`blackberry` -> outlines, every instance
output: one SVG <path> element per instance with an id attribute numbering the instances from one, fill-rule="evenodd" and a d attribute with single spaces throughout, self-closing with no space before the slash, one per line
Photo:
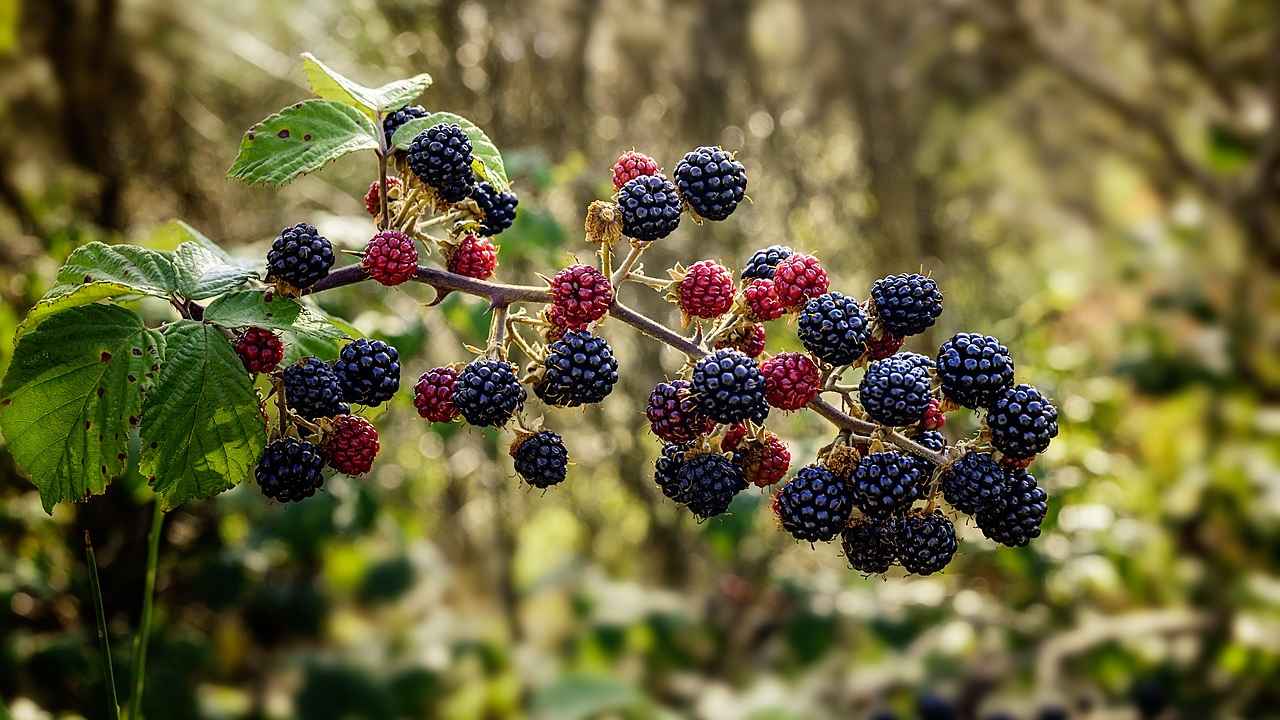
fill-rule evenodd
<path id="1" fill-rule="evenodd" d="M 346 345 L 334 365 L 334 371 L 342 388 L 344 399 L 349 402 L 369 406 L 374 406 L 390 400 L 399 388 L 400 372 L 399 356 L 397 350 L 383 341 L 360 338 Z"/>
<path id="2" fill-rule="evenodd" d="M 681 213 L 681 203 L 674 184 L 660 173 L 636 177 L 626 182 L 618 192 L 616 201 L 621 211 L 623 223 L 622 231 L 625 235 L 639 241 L 649 242 L 663 238 L 671 234 L 679 225 Z"/>
<path id="3" fill-rule="evenodd" d="M 1010 458 L 1029 458 L 1045 450 L 1058 432 L 1056 407 L 1035 388 L 1025 383 L 1006 389 L 997 395 L 987 411 L 986 423 L 991 435 L 991 442 L 994 447 Z"/>
<path id="4" fill-rule="evenodd" d="M 734 303 L 735 284 L 730 271 L 714 261 L 704 260 L 694 263 L 686 269 L 675 290 L 678 306 L 687 316 L 707 319 L 719 317 L 730 309 Z"/>
<path id="5" fill-rule="evenodd" d="M 746 480 L 757 487 L 767 487 L 776 483 L 785 475 L 790 465 L 791 457 L 790 451 L 778 436 L 772 433 L 766 433 L 763 440 L 752 438 L 743 442 L 741 437 L 733 444 L 733 462 L 742 469 Z M 731 442 L 727 433 L 721 445 Z"/>
<path id="6" fill-rule="evenodd" d="M 458 124 L 440 123 L 418 134 L 409 145 L 407 160 L 412 171 L 422 182 L 435 190 L 442 200 L 451 203 L 458 202 L 469 196 L 474 180 L 472 169 L 472 144 Z"/>
<path id="7" fill-rule="evenodd" d="M 948 565 L 958 548 L 954 525 L 938 509 L 930 513 L 919 512 L 907 514 L 898 524 L 897 545 L 899 561 L 908 572 L 921 575 L 929 575 L 942 570 Z"/>
<path id="8" fill-rule="evenodd" d="M 235 347 L 237 353 L 240 357 L 245 368 L 251 373 L 266 373 L 274 369 L 283 359 L 284 349 L 279 337 L 269 330 L 257 327 L 250 327 L 238 338 Z"/>
<path id="9" fill-rule="evenodd" d="M 1042 523 L 1047 513 L 1047 494 L 1038 486 L 1034 477 L 1025 470 L 1016 469 L 1008 472 L 1003 505 L 980 512 L 976 515 L 977 524 L 987 538 L 1010 547 L 1022 546 L 1040 535 Z"/>
<path id="10" fill-rule="evenodd" d="M 881 518 L 906 509 L 923 494 L 925 482 L 920 466 L 909 456 L 897 451 L 886 451 L 869 454 L 860 459 L 852 474 L 851 480 L 855 503 L 862 512 L 870 517 Z"/>
<path id="11" fill-rule="evenodd" d="M 514 460 L 515 471 L 527 482 L 534 487 L 544 489 L 562 482 L 566 477 L 569 458 L 567 450 L 560 435 L 552 431 L 544 430 L 518 440 L 512 445 L 509 451 Z"/>
<path id="12" fill-rule="evenodd" d="M 255 478 L 262 493 L 269 498 L 281 502 L 295 502 L 311 496 L 325 483 L 322 473 L 325 462 L 319 448 L 312 443 L 292 438 L 283 438 L 271 442 L 264 450 L 255 469 Z"/>
<path id="13" fill-rule="evenodd" d="M 660 168 L 653 158 L 645 154 L 633 150 L 625 152 L 619 156 L 612 168 L 612 180 L 615 191 L 619 189 L 628 181 L 638 176 L 651 175 L 661 172 Z"/>
<path id="14" fill-rule="evenodd" d="M 415 276 L 417 269 L 418 252 L 413 239 L 403 232 L 392 230 L 376 233 L 367 244 L 361 266 L 370 277 L 384 286 L 395 286 L 407 281 Z"/>
<path id="15" fill-rule="evenodd" d="M 829 287 L 829 277 L 818 259 L 806 254 L 795 253 L 780 261 L 776 267 L 773 278 L 777 295 L 781 303 L 790 309 L 797 310 L 803 307 L 808 300 L 826 293 Z"/>
<path id="16" fill-rule="evenodd" d="M 550 280 L 550 291 L 552 296 L 553 322 L 558 325 L 578 329 L 603 317 L 608 311 L 614 300 L 615 292 L 608 277 L 591 265 L 575 264 L 562 269 Z"/>
<path id="17" fill-rule="evenodd" d="M 714 343 L 714 349 L 733 349 L 742 352 L 752 359 L 758 357 L 765 351 L 767 340 L 767 334 L 763 325 L 756 323 L 736 326 L 717 338 Z"/>
<path id="18" fill-rule="evenodd" d="M 892 518 L 885 520 L 875 520 L 868 518 L 863 518 L 841 532 L 842 548 L 845 556 L 853 569 L 866 574 L 879 574 L 887 572 L 896 560 L 896 524 Z"/>
<path id="19" fill-rule="evenodd" d="M 331 243 L 310 224 L 301 223 L 284 229 L 274 241 L 267 255 L 267 280 L 281 280 L 300 290 L 308 288 L 327 275 L 334 264 L 335 258 Z"/>
<path id="20" fill-rule="evenodd" d="M 742 289 L 741 298 L 741 303 L 748 319 L 754 322 L 763 322 L 776 319 L 785 314 L 786 310 L 779 299 L 773 281 L 768 279 L 753 279 Z"/>
<path id="21" fill-rule="evenodd" d="M 932 326 L 942 311 L 943 296 L 934 280 L 919 274 L 899 274 L 885 277 L 876 281 L 871 288 L 871 297 L 875 313 L 880 325 L 893 335 L 903 337 L 918 334 Z"/>
<path id="22" fill-rule="evenodd" d="M 936 452 L 943 452 L 948 444 L 945 437 L 941 432 L 929 430 L 913 432 L 909 437 L 917 443 Z M 910 456 L 913 460 L 920 467 L 924 480 L 928 481 L 936 468 L 936 464 L 927 458 L 912 454 Z"/>
<path id="23" fill-rule="evenodd" d="M 765 379 L 754 360 L 741 352 L 730 349 L 720 349 L 702 358 L 695 364 L 692 377 L 692 388 L 703 413 L 720 423 L 732 423 L 748 420 L 762 422 L 770 410 L 765 395 Z"/>
<path id="24" fill-rule="evenodd" d="M 618 364 L 609 345 L 604 339 L 584 330 L 569 330 L 561 338 L 548 346 L 544 374 L 534 388 L 535 394 L 549 405 L 568 407 L 598 403 L 609 395 L 618 379 Z"/>
<path id="25" fill-rule="evenodd" d="M 872 361 L 868 366 L 859 386 L 859 398 L 864 411 L 875 422 L 890 426 L 904 426 L 917 423 L 922 419 L 931 399 L 930 392 L 931 381 L 927 369 L 911 358 L 898 354 L 882 360 Z"/>
<path id="26" fill-rule="evenodd" d="M 774 356 L 761 365 L 760 370 L 766 381 L 766 399 L 771 406 L 786 411 L 793 411 L 805 406 L 817 396 L 821 388 L 822 378 L 818 367 L 806 354 L 791 352 L 784 352 Z"/>
<path id="27" fill-rule="evenodd" d="M 741 279 L 772 279 L 777 265 L 780 261 L 794 254 L 794 249 L 781 245 L 772 245 L 766 248 L 756 251 L 747 262 L 741 273 Z"/>
<path id="28" fill-rule="evenodd" d="M 942 696 L 926 692 L 917 699 L 917 712 L 919 720 L 957 720 L 958 716 L 954 704 Z"/>
<path id="29" fill-rule="evenodd" d="M 409 121 L 427 117 L 430 113 L 423 107 L 418 105 L 404 107 L 389 114 L 382 120 L 387 147 L 392 147 L 392 142 L 395 132 Z"/>
<path id="30" fill-rule="evenodd" d="M 682 478 L 679 472 L 685 463 L 690 445 L 671 443 L 664 445 L 660 455 L 655 464 L 654 480 L 666 497 L 679 503 L 684 504 L 688 497 L 688 478 Z"/>
<path id="31" fill-rule="evenodd" d="M 989 453 L 969 451 L 940 473 L 940 483 L 944 498 L 956 509 L 971 516 L 983 511 L 999 512 L 1004 504 L 1008 480 L 1005 472 Z"/>
<path id="32" fill-rule="evenodd" d="M 946 417 L 941 409 L 941 405 L 937 399 L 931 399 L 919 426 L 925 430 L 937 430 L 941 428 L 945 425 Z"/>
<path id="33" fill-rule="evenodd" d="M 447 251 L 447 269 L 451 272 L 473 278 L 484 280 L 492 276 L 498 264 L 497 250 L 489 239 L 468 233 L 451 251 Z"/>
<path id="34" fill-rule="evenodd" d="M 479 426 L 500 426 L 507 422 L 522 408 L 526 398 L 526 391 L 519 382 L 513 366 L 508 362 L 494 359 L 478 358 L 467 365 L 455 379 L 452 399 L 455 406 L 469 424 Z"/>
<path id="35" fill-rule="evenodd" d="M 450 367 L 436 367 L 425 372 L 419 377 L 414 389 L 414 404 L 420 416 L 432 422 L 448 422 L 457 417 L 458 411 L 452 400 L 453 391 L 458 372 Z"/>
<path id="36" fill-rule="evenodd" d="M 871 360 L 876 360 L 888 357 L 896 353 L 901 347 L 904 341 L 903 337 L 897 336 L 883 332 L 878 335 L 874 335 L 867 340 L 867 357 Z"/>
<path id="37" fill-rule="evenodd" d="M 363 199 L 366 210 L 371 217 L 377 218 L 381 212 L 381 184 L 380 180 L 373 180 Z M 388 201 L 398 198 L 403 190 L 400 180 L 394 177 L 387 177 Z"/>
<path id="38" fill-rule="evenodd" d="M 484 236 L 491 236 L 499 234 L 509 228 L 514 223 L 518 201 L 516 193 L 499 191 L 487 182 L 478 182 L 471 193 L 471 197 L 477 204 L 483 214 L 483 219 L 480 224 L 479 235 Z"/>
<path id="39" fill-rule="evenodd" d="M 996 394 L 1013 383 L 1014 375 L 1014 364 L 1006 347 L 993 337 L 975 333 L 958 333 L 940 345 L 937 357 L 937 372 L 944 395 L 959 405 L 973 409 L 986 406 L 994 399 Z"/>
<path id="40" fill-rule="evenodd" d="M 650 394 L 646 408 L 646 415 L 653 433 L 666 442 L 688 442 L 708 433 L 714 428 L 715 422 L 703 415 L 691 393 L 691 384 L 686 380 L 676 380 L 669 383 L 660 383 L 654 387 Z"/>
<path id="41" fill-rule="evenodd" d="M 705 519 L 721 514 L 726 511 L 734 496 L 748 486 L 742 470 L 723 455 L 712 453 L 705 453 L 688 458 L 677 471 L 677 485 L 687 487 L 684 502 L 698 519 Z"/>
<path id="42" fill-rule="evenodd" d="M 792 480 L 785 484 L 774 497 L 773 508 L 783 528 L 795 538 L 802 541 L 830 541 L 847 525 L 853 506 L 853 493 L 847 479 L 839 477 L 828 469 L 819 465 L 809 465 L 801 469 Z"/>
<path id="43" fill-rule="evenodd" d="M 286 368 L 283 372 L 284 395 L 288 406 L 304 418 L 311 419 L 349 414 L 349 407 L 344 403 L 342 387 L 333 369 L 326 363 L 314 357 L 307 357 Z"/>
<path id="44" fill-rule="evenodd" d="M 369 421 L 359 416 L 345 415 L 337 417 L 333 422 L 331 430 L 324 435 L 323 451 L 329 465 L 340 472 L 352 476 L 364 474 L 369 471 L 380 448 L 377 430 Z"/>
<path id="45" fill-rule="evenodd" d="M 868 323 L 857 301 L 839 292 L 830 292 L 809 300 L 800 314 L 798 324 L 798 337 L 805 348 L 820 359 L 833 365 L 847 365 L 856 361 L 863 354 L 868 336 Z"/>
<path id="46" fill-rule="evenodd" d="M 745 169 L 731 154 L 718 147 L 702 146 L 685 154 L 674 170 L 674 177 L 680 193 L 697 215 L 703 218 L 716 221 L 724 220 L 734 211 L 745 195 L 747 180 Z"/>

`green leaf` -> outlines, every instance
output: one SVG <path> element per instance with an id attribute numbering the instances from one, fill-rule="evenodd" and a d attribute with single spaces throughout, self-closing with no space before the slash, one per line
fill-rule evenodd
<path id="1" fill-rule="evenodd" d="M 353 81 L 334 70 L 309 53 L 302 53 L 303 67 L 312 91 L 319 97 L 355 107 L 372 119 L 377 119 L 377 115 L 397 110 L 422 94 L 432 82 L 431 76 L 425 73 L 389 83 L 379 88 L 369 88 Z"/>
<path id="2" fill-rule="evenodd" d="M 150 248 L 165 251 L 175 251 L 184 243 L 193 243 L 206 250 L 223 263 L 248 268 L 255 268 L 256 262 L 236 258 L 205 235 L 184 221 L 174 219 L 152 229 L 143 244 Z"/>
<path id="3" fill-rule="evenodd" d="M 610 677 L 581 674 L 570 674 L 562 677 L 537 691 L 532 700 L 533 717 L 556 718 L 566 720 L 585 720 L 609 712 L 619 712 L 646 706 L 650 703 L 644 695 L 632 686 Z"/>
<path id="4" fill-rule="evenodd" d="M 235 328 L 254 326 L 269 329 L 290 331 L 303 335 L 334 341 L 347 337 L 345 333 L 320 314 L 296 300 L 277 295 L 269 302 L 265 302 L 266 292 L 257 290 L 246 290 L 229 293 L 213 301 L 205 310 L 204 319 L 224 327 Z"/>
<path id="5" fill-rule="evenodd" d="M 95 303 L 101 300 L 136 294 L 136 290 L 130 286 L 112 282 L 93 282 L 79 286 L 59 289 L 57 293 L 51 290 L 35 304 L 16 329 L 16 337 L 22 337 L 50 316 L 72 308 Z"/>
<path id="6" fill-rule="evenodd" d="M 351 152 L 379 148 L 378 131 L 369 117 L 349 105 L 326 100 L 308 100 L 296 104 L 266 118 L 248 130 L 242 140 L 238 154 L 228 173 L 229 177 L 249 183 L 265 183 L 279 186 Z"/>
<path id="7" fill-rule="evenodd" d="M 185 320 L 169 325 L 165 331 L 165 359 L 154 391 L 148 394 L 142 413 L 140 469 L 159 496 L 164 509 L 169 510 L 189 500 L 209 498 L 249 478 L 266 443 L 266 427 L 250 377 L 223 331 L 213 325 Z"/>
<path id="8" fill-rule="evenodd" d="M 194 242 L 185 242 L 175 251 L 173 260 L 178 276 L 178 293 L 187 299 L 200 300 L 216 296 L 238 287 L 252 278 L 257 277 L 257 272 L 252 269 L 224 262 L 220 257 L 204 247 Z"/>
<path id="9" fill-rule="evenodd" d="M 143 394 L 153 385 L 163 345 L 161 334 L 146 328 L 138 315 L 117 306 L 88 305 L 58 313 L 18 340 L 12 363 L 0 388 L 0 429 L 17 464 L 25 470 L 39 490 L 46 512 L 62 500 L 78 501 L 104 491 L 110 480 L 122 474 L 127 464 L 130 428 L 139 422 Z"/>
<path id="10" fill-rule="evenodd" d="M 393 146 L 399 149 L 406 149 L 416 136 L 429 128 L 442 123 L 454 123 L 459 125 L 472 144 L 474 159 L 481 165 L 484 178 L 498 189 L 504 191 L 510 188 L 510 184 L 500 152 L 490 138 L 476 125 L 462 116 L 446 112 L 435 112 L 426 117 L 409 121 L 399 128 L 393 136 Z"/>

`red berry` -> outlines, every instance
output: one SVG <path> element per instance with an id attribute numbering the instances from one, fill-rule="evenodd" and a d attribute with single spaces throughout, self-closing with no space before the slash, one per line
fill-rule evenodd
<path id="1" fill-rule="evenodd" d="M 414 404 L 420 416 L 432 422 L 449 422 L 458 416 L 458 411 L 452 401 L 454 383 L 458 375 L 457 371 L 449 367 L 438 367 L 427 371 L 420 376 L 414 388 Z"/>
<path id="2" fill-rule="evenodd" d="M 727 268 L 713 261 L 705 260 L 694 263 L 688 268 L 678 287 L 678 305 L 689 316 L 703 318 L 715 318 L 725 313 L 732 307 L 735 289 L 733 275 Z"/>
<path id="3" fill-rule="evenodd" d="M 743 440 L 747 437 L 748 430 L 745 425 L 739 423 L 729 427 L 721 441 L 721 450 L 728 452 L 737 449 Z"/>
<path id="4" fill-rule="evenodd" d="M 752 323 L 731 330 L 715 341 L 714 345 L 715 349 L 729 348 L 736 349 L 752 358 L 756 358 L 764 352 L 766 345 L 766 332 L 763 325 Z"/>
<path id="5" fill-rule="evenodd" d="M 368 472 L 379 450 L 378 432 L 369 421 L 359 416 L 341 415 L 333 420 L 332 429 L 325 436 L 323 444 L 323 452 L 330 466 L 347 475 L 358 475 Z"/>
<path id="6" fill-rule="evenodd" d="M 764 376 L 766 384 L 766 398 L 770 405 L 782 410 L 795 410 L 803 407 L 816 397 L 820 389 L 821 375 L 817 366 L 807 355 L 793 352 L 783 352 L 771 358 L 761 365 L 761 372 Z"/>
<path id="7" fill-rule="evenodd" d="M 583 330 L 587 329 L 587 323 L 571 323 L 566 319 L 562 308 L 550 304 L 544 310 L 543 317 L 551 325 L 545 331 L 546 341 L 553 342 L 560 339 L 569 330 Z"/>
<path id="8" fill-rule="evenodd" d="M 381 211 L 380 181 L 376 180 L 371 183 L 367 192 L 364 197 L 364 204 L 366 209 L 370 216 L 377 217 Z M 387 183 L 389 195 L 392 189 L 400 188 L 401 184 L 398 178 L 388 177 Z"/>
<path id="9" fill-rule="evenodd" d="M 1033 456 L 1022 458 L 1014 458 L 1002 455 L 999 461 L 1001 465 L 1007 468 L 1017 470 L 1024 470 L 1032 464 L 1037 456 Z"/>
<path id="10" fill-rule="evenodd" d="M 553 324 L 567 328 L 577 328 L 598 320 L 607 313 L 614 299 L 614 293 L 610 280 L 594 267 L 586 265 L 573 265 L 561 270 L 553 278 L 550 286 L 554 306 L 547 316 Z"/>
<path id="11" fill-rule="evenodd" d="M 468 233 L 452 252 L 448 259 L 447 269 L 454 273 L 482 280 L 489 279 L 493 274 L 498 264 L 497 250 L 489 238 Z"/>
<path id="12" fill-rule="evenodd" d="M 940 402 L 936 399 L 930 401 L 919 427 L 928 430 L 937 430 L 943 427 L 946 421 L 946 416 L 941 410 Z"/>
<path id="13" fill-rule="evenodd" d="M 612 179 L 615 190 L 619 190 L 629 181 L 639 176 L 654 175 L 660 172 L 660 168 L 655 160 L 647 155 L 634 151 L 626 152 L 619 156 L 612 168 Z"/>
<path id="14" fill-rule="evenodd" d="M 366 246 L 361 265 L 371 278 L 386 286 L 396 286 L 414 277 L 417 269 L 418 252 L 414 241 L 405 233 L 393 230 L 376 233 Z"/>
<path id="15" fill-rule="evenodd" d="M 776 319 L 782 316 L 786 309 L 779 300 L 774 283 L 771 279 L 755 279 L 744 288 L 742 294 L 748 317 L 753 321 L 762 322 Z"/>
<path id="16" fill-rule="evenodd" d="M 869 360 L 877 360 L 886 358 L 896 353 L 901 347 L 905 339 L 900 336 L 896 336 L 885 333 L 870 339 L 866 344 L 866 355 Z"/>
<path id="17" fill-rule="evenodd" d="M 715 422 L 700 411 L 696 400 L 691 396 L 689 380 L 676 380 L 669 383 L 660 383 L 651 391 L 646 408 L 646 416 L 650 423 L 652 432 L 662 440 L 673 443 L 689 442 L 710 432 L 715 426 Z"/>
<path id="18" fill-rule="evenodd" d="M 775 269 L 773 279 L 779 300 L 788 309 L 799 310 L 807 300 L 827 292 L 829 284 L 827 273 L 815 257 L 804 254 L 796 253 L 780 261 Z"/>
<path id="19" fill-rule="evenodd" d="M 788 449 L 778 436 L 772 433 L 766 433 L 763 440 L 752 438 L 747 439 L 734 451 L 733 460 L 743 471 L 746 480 L 758 487 L 767 487 L 776 483 L 784 476 L 789 468 L 791 457 Z"/>
<path id="20" fill-rule="evenodd" d="M 251 327 L 244 332 L 237 341 L 235 347 L 246 369 L 251 373 L 266 373 L 275 368 L 283 359 L 284 351 L 280 338 L 268 330 L 256 327 Z"/>

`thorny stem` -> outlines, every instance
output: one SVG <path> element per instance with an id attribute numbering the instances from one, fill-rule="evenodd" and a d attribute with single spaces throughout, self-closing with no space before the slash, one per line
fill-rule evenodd
<path id="1" fill-rule="evenodd" d="M 489 338 L 486 349 L 486 355 L 491 358 L 496 357 L 505 360 L 506 356 L 504 346 L 506 337 L 508 304 L 493 305 L 489 334 Z"/>

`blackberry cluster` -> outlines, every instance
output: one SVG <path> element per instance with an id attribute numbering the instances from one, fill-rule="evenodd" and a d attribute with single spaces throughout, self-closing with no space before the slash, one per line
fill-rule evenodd
<path id="1" fill-rule="evenodd" d="M 943 296 L 934 280 L 919 274 L 899 274 L 881 278 L 874 283 L 871 290 L 871 296 L 876 316 L 882 326 L 891 334 L 902 337 L 918 334 L 932 326 L 943 310 Z"/>
<path id="2" fill-rule="evenodd" d="M 853 472 L 851 480 L 855 505 L 866 515 L 875 518 L 882 518 L 905 510 L 922 495 L 926 481 L 919 465 L 911 457 L 896 451 L 883 451 L 869 454 L 860 459 Z"/>
<path id="3" fill-rule="evenodd" d="M 904 426 L 917 423 L 922 419 L 930 401 L 930 379 L 927 367 L 903 353 L 869 363 L 859 386 L 859 397 L 863 408 L 869 417 L 879 423 L 890 426 Z"/>
<path id="4" fill-rule="evenodd" d="M 532 486 L 542 489 L 548 488 L 561 482 L 566 478 L 569 458 L 563 440 L 559 434 L 548 430 L 544 430 L 515 441 L 509 450 L 514 460 L 514 466 L 517 473 Z"/>
<path id="5" fill-rule="evenodd" d="M 703 146 L 687 153 L 676 166 L 674 173 L 676 184 L 682 196 L 698 216 L 709 220 L 720 221 L 726 219 L 734 211 L 745 195 L 747 180 L 745 169 L 732 155 L 721 148 Z"/>
<path id="6" fill-rule="evenodd" d="M 696 455 L 685 460 L 677 472 L 676 484 L 685 488 L 684 503 L 699 519 L 706 519 L 721 514 L 727 510 L 734 496 L 748 486 L 742 470 L 722 455 L 710 453 Z"/>
<path id="7" fill-rule="evenodd" d="M 395 132 L 401 127 L 412 120 L 424 118 L 430 114 L 425 108 L 418 105 L 404 107 L 389 114 L 383 120 L 383 127 L 387 146 L 391 147 Z"/>
<path id="8" fill-rule="evenodd" d="M 324 484 L 323 469 L 325 461 L 320 449 L 312 443 L 293 438 L 282 438 L 268 444 L 259 460 L 255 470 L 257 484 L 264 495 L 279 502 L 296 502 L 311 496 Z"/>
<path id="9" fill-rule="evenodd" d="M 690 447 L 685 444 L 669 443 L 664 445 L 655 466 L 654 480 L 666 497 L 678 503 L 684 504 L 688 496 L 688 489 L 687 478 L 682 478 L 680 471 L 684 464 Z"/>
<path id="10" fill-rule="evenodd" d="M 959 511 L 971 515 L 987 511 L 999 511 L 1004 502 L 1008 481 L 1005 472 L 989 453 L 970 451 L 961 457 L 944 470 L 940 476 L 941 487 L 945 500 Z"/>
<path id="11" fill-rule="evenodd" d="M 299 290 L 308 288 L 327 275 L 334 264 L 335 258 L 331 243 L 310 224 L 300 223 L 282 230 L 267 253 L 267 280 L 280 280 Z"/>
<path id="12" fill-rule="evenodd" d="M 516 376 L 515 368 L 507 361 L 485 358 L 478 358 L 467 365 L 459 374 L 454 383 L 452 401 L 467 423 L 478 426 L 500 426 L 505 424 L 522 408 L 526 398 L 526 392 Z"/>
<path id="13" fill-rule="evenodd" d="M 1042 523 L 1047 513 L 1047 494 L 1038 486 L 1035 478 L 1025 470 L 1015 469 L 1008 473 L 1002 504 L 996 504 L 976 515 L 977 524 L 987 538 L 1010 547 L 1022 546 L 1040 535 Z"/>
<path id="14" fill-rule="evenodd" d="M 774 511 L 784 529 L 799 541 L 831 541 L 847 524 L 853 508 L 853 491 L 846 479 L 836 475 L 826 468 L 819 465 L 810 465 L 801 469 L 794 478 L 781 488 L 774 498 Z"/>
<path id="15" fill-rule="evenodd" d="M 703 413 L 719 423 L 733 423 L 748 420 L 762 423 L 770 410 L 765 395 L 765 380 L 755 361 L 739 351 L 728 349 L 721 349 L 702 358 L 695 364 L 692 377 L 692 388 Z"/>
<path id="16" fill-rule="evenodd" d="M 653 433 L 662 440 L 671 443 L 689 442 L 710 432 L 714 428 L 715 422 L 701 412 L 696 401 L 692 396 L 691 384 L 686 380 L 676 380 L 669 383 L 660 383 L 651 391 L 646 408 L 646 415 Z"/>
<path id="17" fill-rule="evenodd" d="M 948 565 L 958 548 L 954 525 L 939 510 L 927 514 L 922 512 L 910 513 L 899 521 L 897 538 L 898 560 L 908 572 L 921 575 L 929 575 L 942 570 Z"/>
<path id="18" fill-rule="evenodd" d="M 480 224 L 479 234 L 483 236 L 494 236 L 511 227 L 515 220 L 518 201 L 518 197 L 515 193 L 500 191 L 487 182 L 480 182 L 475 185 L 470 196 L 477 204 L 483 215 L 483 219 Z"/>
<path id="19" fill-rule="evenodd" d="M 993 337 L 975 333 L 958 333 L 941 345 L 938 352 L 936 365 L 943 392 L 947 397 L 959 405 L 973 409 L 987 406 L 999 391 L 1012 385 L 1014 377 L 1014 364 L 1007 348 Z"/>
<path id="20" fill-rule="evenodd" d="M 675 186 L 663 174 L 637 176 L 626 182 L 618 192 L 616 200 L 622 215 L 622 232 L 629 237 L 642 242 L 654 241 L 670 235 L 679 225 L 681 213 L 681 202 Z"/>
<path id="21" fill-rule="evenodd" d="M 377 430 L 369 421 L 359 416 L 343 415 L 335 419 L 330 430 L 325 435 L 323 443 L 323 451 L 329 465 L 340 472 L 352 476 L 364 474 L 369 471 L 380 448 Z"/>
<path id="22" fill-rule="evenodd" d="M 440 123 L 418 134 L 409 145 L 407 159 L 410 169 L 423 183 L 435 190 L 442 200 L 452 203 L 461 201 L 470 194 L 474 180 L 472 169 L 473 154 L 471 142 L 458 124 Z"/>
<path id="23" fill-rule="evenodd" d="M 879 574 L 887 572 L 897 559 L 896 539 L 897 525 L 893 519 L 879 520 L 864 517 L 852 524 L 841 533 L 842 547 L 845 557 L 853 569 L 865 574 Z"/>
<path id="24" fill-rule="evenodd" d="M 795 253 L 792 248 L 781 245 L 772 245 L 755 252 L 747 262 L 741 273 L 742 280 L 753 279 L 773 279 L 776 266 L 784 259 Z"/>
<path id="25" fill-rule="evenodd" d="M 868 336 L 868 323 L 858 302 L 838 292 L 830 292 L 809 300 L 800 314 L 798 324 L 798 337 L 807 350 L 823 361 L 838 366 L 853 363 L 864 353 Z"/>
<path id="26" fill-rule="evenodd" d="M 559 339 L 548 346 L 543 376 L 534 387 L 535 394 L 550 406 L 573 407 L 601 402 L 612 390 L 618 379 L 618 364 L 609 345 L 604 339 L 584 330 L 569 330 Z"/>
<path id="27" fill-rule="evenodd" d="M 986 423 L 990 431 L 992 445 L 1008 457 L 1015 458 L 1029 458 L 1045 450 L 1058 433 L 1057 410 L 1036 388 L 1025 384 L 1020 384 L 1001 391 L 987 410 Z"/>
<path id="28" fill-rule="evenodd" d="M 399 387 L 400 369 L 398 350 L 382 341 L 360 338 L 346 345 L 334 365 L 334 370 L 342 389 L 344 401 L 369 406 L 375 406 L 391 399 Z"/>
<path id="29" fill-rule="evenodd" d="M 312 420 L 318 418 L 349 414 L 349 407 L 343 401 L 343 389 L 332 367 L 317 358 L 307 357 L 286 368 L 283 372 L 283 382 L 286 405 L 305 419 Z"/>

